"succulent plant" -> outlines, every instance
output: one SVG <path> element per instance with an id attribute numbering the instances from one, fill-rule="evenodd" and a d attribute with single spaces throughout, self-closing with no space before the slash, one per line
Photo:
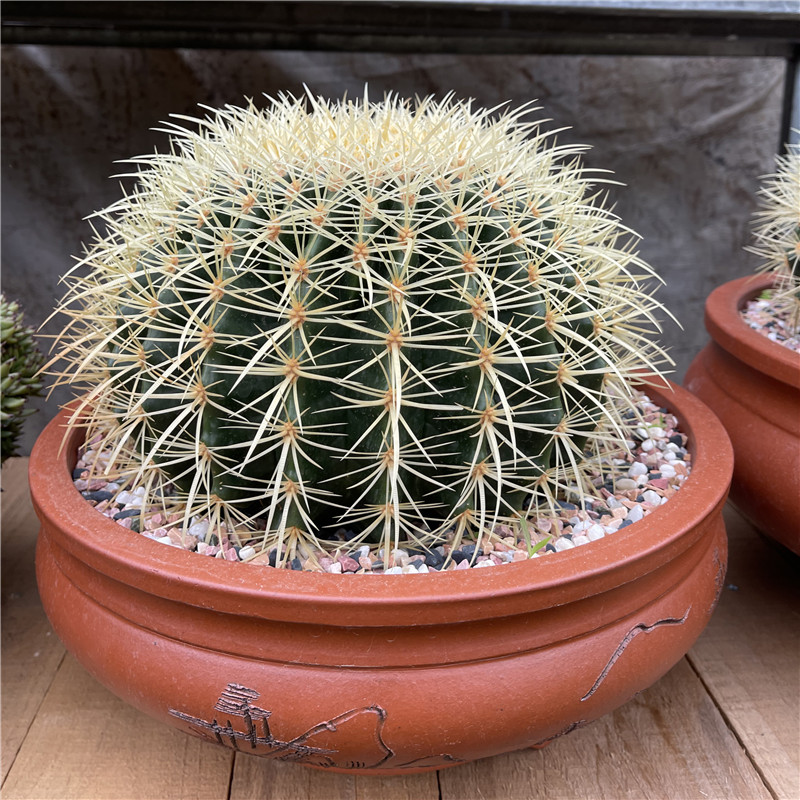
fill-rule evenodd
<path id="1" fill-rule="evenodd" d="M 635 381 L 654 374 L 667 357 L 651 340 L 661 308 L 652 297 L 652 271 L 635 253 L 636 237 L 603 205 L 602 178 L 582 167 L 583 146 L 559 145 L 529 118 L 532 107 L 486 110 L 453 100 L 333 102 L 280 95 L 265 109 L 229 107 L 169 124 L 170 151 L 133 159 L 136 188 L 97 216 L 106 228 L 69 276 L 71 288 L 61 308 L 73 318 L 61 341 L 59 382 L 75 383 L 84 394 L 74 417 L 87 416 L 113 450 L 111 463 L 155 499 L 169 486 L 177 492 L 185 525 L 201 516 L 232 531 L 244 523 L 264 530 L 264 544 L 290 552 L 301 542 L 323 545 L 340 525 L 387 547 L 486 529 L 500 519 L 513 519 L 581 487 L 587 460 L 618 434 Z"/>
<path id="2" fill-rule="evenodd" d="M 755 214 L 754 244 L 748 249 L 760 257 L 759 271 L 773 274 L 775 279 L 773 299 L 786 304 L 790 310 L 790 322 L 796 331 L 800 325 L 800 144 L 788 144 L 786 155 L 776 157 L 776 171 L 764 179 L 759 189 L 761 209 Z"/>
<path id="3" fill-rule="evenodd" d="M 0 391 L 1 457 L 2 462 L 16 453 L 17 444 L 25 418 L 35 411 L 25 405 L 29 397 L 40 395 L 43 386 L 37 374 L 45 361 L 36 345 L 32 329 L 25 325 L 22 313 L 17 302 L 7 302 L 4 296 L 0 296 Z"/>

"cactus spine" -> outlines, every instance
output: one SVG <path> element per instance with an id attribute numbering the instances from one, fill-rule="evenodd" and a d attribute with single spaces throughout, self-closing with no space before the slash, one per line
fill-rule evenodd
<path id="1" fill-rule="evenodd" d="M 634 238 L 604 206 L 578 156 L 584 147 L 556 146 L 522 108 L 498 114 L 453 100 L 330 102 L 281 96 L 267 109 L 226 107 L 184 127 L 170 123 L 171 151 L 136 159 L 136 189 L 98 216 L 107 228 L 71 275 L 71 291 L 61 308 L 74 318 L 61 343 L 68 365 L 58 376 L 85 391 L 80 409 L 114 446 L 116 462 L 155 498 L 167 482 L 178 488 L 186 522 L 199 514 L 229 528 L 256 520 L 268 545 L 292 548 L 345 525 L 391 549 L 406 541 L 428 542 L 448 531 L 482 530 L 580 485 L 588 449 L 596 451 L 615 432 L 636 370 L 652 373 L 664 354 L 648 340 L 659 307 L 643 285 L 652 272 L 634 253 Z"/>
<path id="2" fill-rule="evenodd" d="M 761 209 L 755 214 L 754 244 L 749 250 L 761 258 L 759 271 L 773 273 L 775 280 L 775 299 L 778 304 L 785 303 L 790 309 L 790 323 L 796 331 L 800 328 L 800 145 L 788 143 L 786 155 L 776 157 L 776 172 L 765 178 L 759 190 Z"/>

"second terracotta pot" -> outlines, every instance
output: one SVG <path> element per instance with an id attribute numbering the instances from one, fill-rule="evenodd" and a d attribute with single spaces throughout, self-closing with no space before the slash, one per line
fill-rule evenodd
<path id="1" fill-rule="evenodd" d="M 705 323 L 712 340 L 693 361 L 684 379 L 684 385 L 712 408 L 727 430 L 734 448 L 735 461 L 730 499 L 756 527 L 800 555 L 800 355 L 754 331 L 742 320 L 740 312 L 750 300 L 772 285 L 770 276 L 740 278 L 718 287 L 706 300 Z"/>

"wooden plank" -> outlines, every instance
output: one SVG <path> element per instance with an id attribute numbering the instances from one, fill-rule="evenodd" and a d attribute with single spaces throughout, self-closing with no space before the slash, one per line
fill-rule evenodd
<path id="1" fill-rule="evenodd" d="M 64 655 L 64 648 L 53 632 L 43 612 L 36 587 L 34 569 L 34 550 L 39 526 L 30 501 L 27 479 L 27 458 L 11 458 L 3 465 L 2 474 L 2 640 L 2 719 L 1 724 L 2 774 L 5 778 Z"/>
<path id="2" fill-rule="evenodd" d="M 71 656 L 67 656 L 44 700 L 3 786 L 3 800 L 154 800 L 158 798 L 190 798 L 194 800 L 226 800 L 233 753 L 216 745 L 197 739 L 150 718 L 124 703 L 98 684 Z"/>
<path id="3" fill-rule="evenodd" d="M 658 683 L 615 712 L 536 751 L 523 751 L 441 771 L 442 800 L 550 800 L 586 798 L 593 800 L 693 800 L 731 798 L 770 800 L 771 796 L 685 658 Z"/>
<path id="4" fill-rule="evenodd" d="M 732 509 L 726 509 L 726 522 L 729 538 L 729 566 L 722 598 L 709 626 L 690 654 L 690 661 L 723 711 L 775 796 L 789 800 L 800 798 L 800 578 L 800 559 L 763 538 Z"/>
<path id="5" fill-rule="evenodd" d="M 323 798 L 327 800 L 440 800 L 436 772 L 387 777 L 344 775 L 247 755 L 239 753 L 236 758 L 230 796 L 230 800 L 307 800 L 311 798 Z"/>

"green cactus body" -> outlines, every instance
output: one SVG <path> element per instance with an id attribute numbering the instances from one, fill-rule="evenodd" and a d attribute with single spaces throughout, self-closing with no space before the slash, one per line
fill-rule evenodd
<path id="1" fill-rule="evenodd" d="M 150 158 L 135 193 L 103 215 L 110 229 L 89 255 L 90 277 L 75 280 L 76 318 L 91 308 L 92 330 L 76 333 L 64 352 L 78 367 L 67 373 L 72 382 L 92 373 L 86 404 L 117 447 L 132 456 L 137 479 L 153 487 L 169 481 L 179 488 L 187 518 L 206 513 L 221 525 L 259 518 L 268 544 L 324 535 L 343 525 L 392 547 L 523 515 L 531 503 L 546 503 L 580 479 L 583 452 L 599 425 L 615 425 L 620 406 L 607 397 L 611 383 L 624 398 L 632 373 L 660 356 L 640 331 L 657 307 L 639 283 L 650 271 L 631 251 L 628 232 L 588 195 L 589 180 L 574 159 L 577 149 L 550 147 L 536 127 L 519 123 L 520 111 L 496 120 L 463 104 L 425 100 L 414 110 L 392 98 L 379 105 L 311 103 L 311 112 L 289 97 L 267 111 L 227 108 L 202 124 L 197 134 L 182 130 L 170 156 Z"/>
<path id="2" fill-rule="evenodd" d="M 772 299 L 778 306 L 787 308 L 790 328 L 800 333 L 800 144 L 788 144 L 786 153 L 776 158 L 776 172 L 763 180 L 759 190 L 760 208 L 755 217 L 754 244 L 748 249 L 760 257 L 759 271 L 773 274 L 775 294 Z"/>

